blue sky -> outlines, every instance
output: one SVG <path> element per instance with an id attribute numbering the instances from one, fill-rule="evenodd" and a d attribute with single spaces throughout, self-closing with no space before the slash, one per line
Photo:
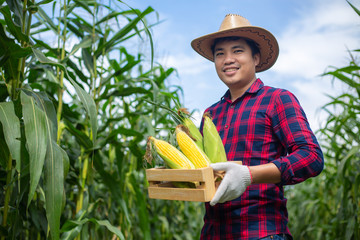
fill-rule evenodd
<path id="1" fill-rule="evenodd" d="M 278 60 L 271 69 L 256 75 L 267 85 L 284 88 L 292 92 L 297 96 L 307 115 L 312 129 L 317 130 L 326 115 L 318 109 L 329 100 L 324 94 L 339 94 L 342 87 L 336 84 L 333 86 L 330 78 L 318 76 L 326 71 L 330 65 L 340 67 L 346 65 L 349 61 L 348 49 L 360 48 L 360 19 L 345 0 L 211 0 L 184 0 L 180 1 L 168 0 L 134 0 L 127 2 L 130 6 L 143 10 L 148 6 L 152 6 L 159 15 L 159 19 L 164 21 L 152 29 L 155 51 L 155 60 L 165 66 L 177 68 L 178 75 L 171 78 L 169 83 L 182 86 L 184 93 L 184 105 L 191 110 L 198 109 L 199 117 L 207 107 L 218 101 L 227 89 L 217 76 L 213 63 L 200 56 L 191 48 L 190 43 L 194 38 L 217 31 L 225 15 L 231 13 L 242 15 L 250 21 L 252 25 L 262 27 L 272 32 L 279 42 L 280 52 Z M 360 8 L 359 1 L 352 0 L 351 3 Z M 154 20 L 156 15 L 152 14 Z M 155 21 L 149 18 L 150 22 Z"/>

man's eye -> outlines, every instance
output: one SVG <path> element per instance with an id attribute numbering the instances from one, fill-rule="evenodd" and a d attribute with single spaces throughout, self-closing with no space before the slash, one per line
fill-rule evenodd
<path id="1" fill-rule="evenodd" d="M 214 54 L 216 55 L 214 56 L 220 56 L 224 54 L 222 52 L 218 52 Z"/>
<path id="2" fill-rule="evenodd" d="M 235 50 L 234 53 L 242 53 L 244 51 L 242 50 L 238 49 L 240 50 Z"/>

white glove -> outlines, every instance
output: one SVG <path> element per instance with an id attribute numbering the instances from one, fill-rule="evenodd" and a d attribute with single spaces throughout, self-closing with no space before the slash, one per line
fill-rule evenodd
<path id="1" fill-rule="evenodd" d="M 213 198 L 210 202 L 210 205 L 213 206 L 218 203 L 223 203 L 234 199 L 240 196 L 246 189 L 250 185 L 252 180 L 250 170 L 248 166 L 238 164 L 230 161 L 228 162 L 223 162 L 211 164 L 209 165 L 216 171 L 225 171 L 225 175 L 218 188 Z"/>

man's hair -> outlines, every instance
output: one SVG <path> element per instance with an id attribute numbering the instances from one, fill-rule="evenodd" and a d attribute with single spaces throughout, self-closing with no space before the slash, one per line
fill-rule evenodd
<path id="1" fill-rule="evenodd" d="M 252 56 L 253 56 L 258 53 L 260 54 L 259 45 L 254 41 L 250 39 L 244 37 L 230 36 L 231 37 L 227 37 L 219 38 L 215 39 L 211 47 L 212 52 L 214 55 L 215 47 L 216 45 L 221 42 L 226 41 L 234 41 L 242 39 L 248 44 L 252 52 Z"/>

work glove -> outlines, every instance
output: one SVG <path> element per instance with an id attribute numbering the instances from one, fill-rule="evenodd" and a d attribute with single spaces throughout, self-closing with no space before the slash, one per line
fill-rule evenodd
<path id="1" fill-rule="evenodd" d="M 225 171 L 225 174 L 213 198 L 210 202 L 210 205 L 213 206 L 218 203 L 223 203 L 234 199 L 240 196 L 246 189 L 250 185 L 252 180 L 250 170 L 248 166 L 238 164 L 230 161 L 228 162 L 222 162 L 218 163 L 210 164 L 214 171 Z"/>

